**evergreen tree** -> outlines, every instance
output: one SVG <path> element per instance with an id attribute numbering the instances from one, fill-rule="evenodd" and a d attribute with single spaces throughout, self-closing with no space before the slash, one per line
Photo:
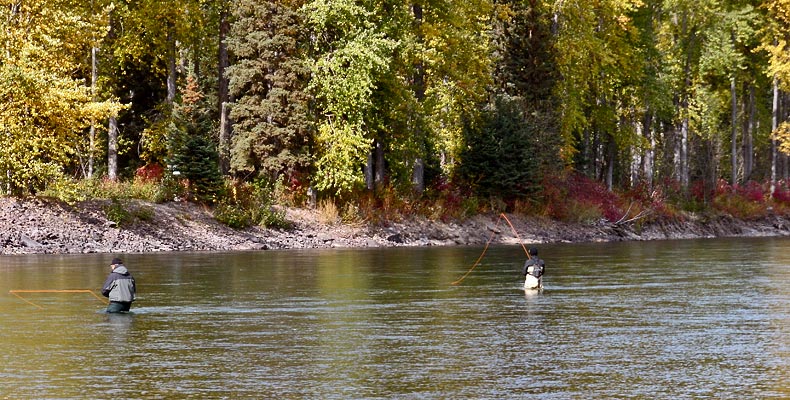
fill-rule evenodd
<path id="1" fill-rule="evenodd" d="M 498 93 L 505 93 L 509 96 L 523 98 L 526 107 L 534 108 L 551 100 L 551 94 L 558 77 L 552 51 L 551 16 L 544 2 L 522 0 L 500 0 L 504 12 L 495 20 L 492 32 L 492 41 L 495 47 L 495 66 L 493 70 L 494 90 Z"/>
<path id="2" fill-rule="evenodd" d="M 491 90 L 494 94 L 487 111 L 489 119 L 510 121 L 517 126 L 525 124 L 532 125 L 520 127 L 526 135 L 523 142 L 516 140 L 512 143 L 518 152 L 525 151 L 532 159 L 532 168 L 537 168 L 533 176 L 531 185 L 538 184 L 539 171 L 559 171 L 563 166 L 558 156 L 561 142 L 558 130 L 559 115 L 552 92 L 557 84 L 559 77 L 553 57 L 552 19 L 547 4 L 532 0 L 502 0 L 498 6 L 500 11 L 494 22 L 492 33 L 492 42 L 495 49 L 494 56 L 493 81 Z M 521 115 L 514 114 L 516 107 L 521 110 Z M 522 168 L 516 165 L 507 168 Z M 467 146 L 470 141 L 467 133 Z"/>
<path id="3" fill-rule="evenodd" d="M 283 174 L 297 169 L 306 169 L 309 159 L 310 127 L 308 115 L 308 98 L 304 90 L 309 78 L 309 71 L 302 59 L 307 37 L 299 11 L 300 1 L 265 1 L 239 0 L 233 9 L 233 21 L 228 41 L 228 48 L 235 62 L 227 70 L 231 95 L 235 100 L 230 114 L 234 122 L 231 144 L 231 171 L 241 176 L 251 173 L 275 180 Z"/>
<path id="4" fill-rule="evenodd" d="M 486 109 L 478 123 L 468 123 L 464 131 L 465 145 L 460 154 L 460 164 L 458 172 L 461 182 L 467 184 L 480 194 L 508 198 L 533 194 L 539 189 L 542 178 L 540 165 L 544 150 L 537 139 L 540 124 L 526 117 L 519 103 L 503 96 L 497 98 L 493 106 Z"/>
<path id="5" fill-rule="evenodd" d="M 219 166 L 219 156 L 216 143 L 211 140 L 212 132 L 216 131 L 216 124 L 202 112 L 206 107 L 204 97 L 198 88 L 194 78 L 189 78 L 179 102 L 175 104 L 172 121 L 169 127 L 169 136 L 168 141 L 169 153 L 168 162 L 175 178 L 183 182 L 189 199 L 205 203 L 212 203 L 217 200 L 223 189 L 223 181 Z"/>

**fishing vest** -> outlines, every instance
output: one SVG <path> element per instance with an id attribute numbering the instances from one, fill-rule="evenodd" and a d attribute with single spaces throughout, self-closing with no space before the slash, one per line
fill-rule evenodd
<path id="1" fill-rule="evenodd" d="M 530 275 L 534 276 L 535 278 L 539 278 L 543 275 L 543 271 L 544 267 L 543 266 L 539 261 L 535 261 L 535 264 L 531 265 L 527 267 L 527 273 Z"/>

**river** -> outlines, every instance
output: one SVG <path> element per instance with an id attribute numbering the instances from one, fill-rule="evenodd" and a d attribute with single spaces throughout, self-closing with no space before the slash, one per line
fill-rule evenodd
<path id="1" fill-rule="evenodd" d="M 490 247 L 480 263 L 458 286 L 450 284 L 469 270 L 484 249 L 476 247 L 360 249 L 223 253 L 178 253 L 121 255 L 138 282 L 138 299 L 129 315 L 102 314 L 104 303 L 89 293 L 9 293 L 20 290 L 90 289 L 97 293 L 109 270 L 110 254 L 0 256 L 0 399 L 170 398 L 233 399 L 418 399 L 485 398 L 489 399 L 692 398 L 790 398 L 790 238 L 753 238 L 587 244 L 555 244 L 538 246 L 548 268 L 542 293 L 524 293 L 519 272 L 526 256 L 521 246 Z"/>

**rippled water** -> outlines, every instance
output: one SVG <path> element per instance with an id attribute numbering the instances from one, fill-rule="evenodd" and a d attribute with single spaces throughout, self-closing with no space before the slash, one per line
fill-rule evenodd
<path id="1" fill-rule="evenodd" d="M 126 262 L 139 284 L 139 299 L 130 315 L 101 314 L 103 304 L 89 293 L 23 295 L 41 310 L 7 293 L 13 289 L 98 289 L 108 272 L 109 255 L 0 257 L 0 398 L 19 399 L 68 398 L 211 398 L 344 399 L 529 398 L 552 399 L 627 398 L 790 398 L 790 240 L 765 238 L 540 246 L 547 268 L 543 293 L 524 293 L 519 282 L 524 253 L 519 246 L 490 248 L 482 262 L 459 286 L 449 284 L 464 274 L 482 252 L 480 247 L 126 255 Z"/>

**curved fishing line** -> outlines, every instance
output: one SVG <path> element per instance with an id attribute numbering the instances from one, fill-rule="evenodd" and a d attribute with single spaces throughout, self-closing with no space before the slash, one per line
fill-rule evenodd
<path id="1" fill-rule="evenodd" d="M 494 236 L 497 232 L 498 224 L 499 226 L 500 221 L 504 218 L 519 241 L 522 248 L 525 252 L 528 258 L 531 259 L 530 255 L 513 225 L 503 212 L 501 213 L 496 223 L 491 235 L 488 240 L 482 252 L 476 261 L 468 271 L 459 279 L 451 283 L 453 285 L 457 285 L 460 283 L 477 267 L 487 251 Z"/>
<path id="2" fill-rule="evenodd" d="M 41 290 L 10 290 L 9 293 L 29 304 L 30 304 L 40 309 L 43 309 L 43 307 L 26 299 L 19 295 L 19 293 L 89 293 L 98 299 L 106 304 L 109 301 L 97 295 L 94 291 L 87 289 L 65 289 L 61 290 L 55 289 L 43 289 Z"/>

